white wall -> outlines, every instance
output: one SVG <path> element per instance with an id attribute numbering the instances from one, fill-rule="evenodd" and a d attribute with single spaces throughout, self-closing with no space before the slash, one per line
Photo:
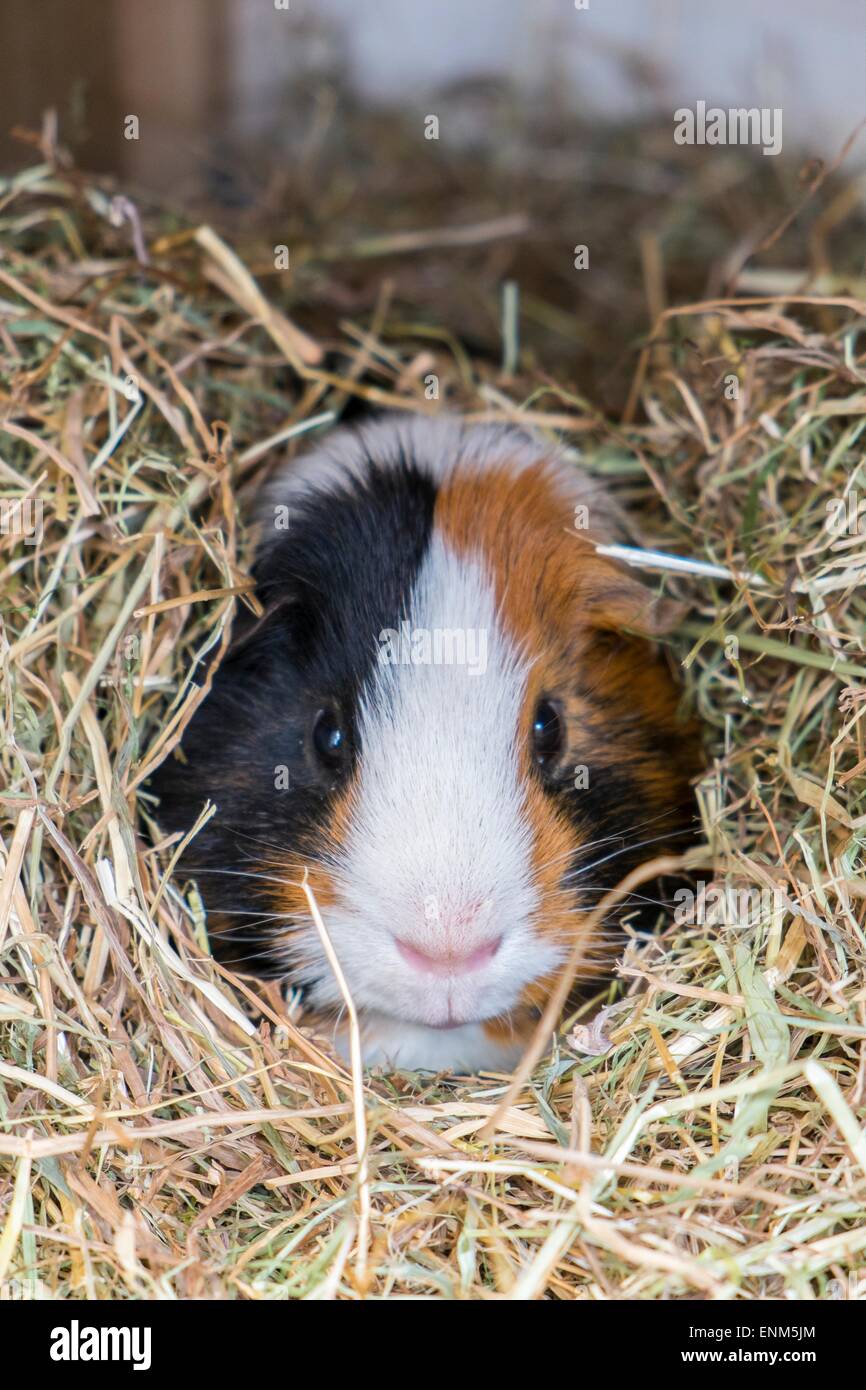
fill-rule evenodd
<path id="1" fill-rule="evenodd" d="M 289 0 L 290 12 L 276 12 L 272 0 L 235 0 L 238 85 L 249 98 L 249 128 L 256 126 L 297 64 L 304 46 L 300 35 L 331 23 L 361 92 L 378 99 L 422 101 L 426 88 L 480 73 L 510 73 L 539 101 L 554 86 L 585 112 L 615 116 L 640 115 L 652 109 L 671 109 L 703 99 L 718 106 L 782 106 L 786 149 L 797 147 L 831 159 L 866 112 L 866 0 L 611 0 L 588 0 L 589 9 L 577 11 L 573 0 Z M 656 73 L 648 85 L 640 85 L 629 71 L 629 62 Z M 859 142 L 856 161 L 866 165 L 866 131 Z M 327 68 L 327 49 L 321 45 L 317 62 Z"/>

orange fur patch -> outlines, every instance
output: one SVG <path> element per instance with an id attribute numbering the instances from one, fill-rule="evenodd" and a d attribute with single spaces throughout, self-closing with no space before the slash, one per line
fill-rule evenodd
<path id="1" fill-rule="evenodd" d="M 305 858 L 302 847 L 293 855 L 282 855 L 279 860 L 268 863 L 262 860 L 256 867 L 259 872 L 280 879 L 279 884 L 271 882 L 266 894 L 277 912 L 304 922 L 309 921 L 309 905 L 302 887 L 304 876 L 322 913 L 337 903 L 338 893 L 328 867 L 319 862 L 317 847 L 320 833 L 326 834 L 328 849 L 338 850 L 344 846 L 352 817 L 358 782 L 354 779 L 344 787 L 335 801 L 327 830 L 317 834 L 315 842 L 311 845 L 309 858 Z"/>
<path id="2" fill-rule="evenodd" d="M 561 876 L 584 843 L 578 827 L 543 789 L 531 767 L 531 724 L 540 697 L 558 700 L 566 722 L 568 740 L 561 767 L 588 766 L 590 778 L 603 778 L 606 769 L 626 774 L 640 796 L 634 820 L 647 820 L 682 805 L 689 796 L 688 781 L 696 766 L 693 726 L 684 726 L 678 718 L 679 690 L 665 663 L 648 642 L 625 632 L 658 634 L 665 620 L 665 606 L 642 584 L 594 549 L 593 530 L 575 531 L 570 503 L 550 473 L 543 468 L 521 473 L 505 467 L 479 472 L 469 469 L 456 473 L 436 498 L 435 525 L 456 553 L 484 563 L 495 587 L 502 623 L 532 661 L 518 735 L 526 797 L 524 810 L 531 827 L 533 873 L 541 897 L 540 928 L 570 947 L 581 925 L 573 891 L 561 888 Z M 677 739 L 682 755 L 670 761 L 647 750 L 646 729 Z M 530 985 L 521 999 L 524 1007 L 543 1006 L 549 993 L 550 979 Z M 587 942 L 588 956 L 581 974 L 587 975 L 604 968 L 604 961 Z"/>

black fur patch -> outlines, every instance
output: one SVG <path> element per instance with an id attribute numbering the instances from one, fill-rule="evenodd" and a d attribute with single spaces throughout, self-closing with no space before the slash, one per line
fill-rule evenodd
<path id="1" fill-rule="evenodd" d="M 181 745 L 184 761 L 170 756 L 155 775 L 151 786 L 160 798 L 158 819 L 167 831 L 189 830 L 208 798 L 217 804 L 217 812 L 184 855 L 183 868 L 199 880 L 208 908 L 215 951 L 221 958 L 257 973 L 269 973 L 276 963 L 268 959 L 265 886 L 247 876 L 264 860 L 278 863 L 281 853 L 314 850 L 343 778 L 318 764 L 311 750 L 311 730 L 320 708 L 335 705 L 348 732 L 348 766 L 355 757 L 354 734 L 359 693 L 376 660 L 381 630 L 400 624 L 431 535 L 437 485 L 408 462 L 378 470 L 371 460 L 366 478 L 292 499 L 289 528 L 264 539 L 253 573 L 266 617 L 258 621 L 243 613 L 229 652 L 215 676 L 212 690 L 190 723 Z M 289 789 L 278 789 L 279 768 L 287 768 Z"/>

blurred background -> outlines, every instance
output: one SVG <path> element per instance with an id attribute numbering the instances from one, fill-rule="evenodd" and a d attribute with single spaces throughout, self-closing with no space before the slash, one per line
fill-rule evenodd
<path id="1" fill-rule="evenodd" d="M 744 284 L 772 268 L 813 286 L 830 271 L 852 283 L 862 275 L 866 134 L 855 140 L 839 173 L 832 166 L 866 112 L 862 75 L 866 8 L 859 0 L 727 0 L 723 6 L 673 0 L 298 0 L 4 0 L 0 6 L 0 162 L 6 172 L 34 163 L 55 138 L 44 112 L 56 112 L 57 141 L 81 168 L 102 173 L 146 204 L 216 221 L 241 242 L 262 276 L 273 272 L 273 243 L 291 245 L 294 311 L 372 313 L 386 275 L 392 304 L 423 315 L 432 301 L 474 354 L 500 353 L 500 290 L 506 280 L 520 283 L 522 344 L 611 409 L 623 403 L 637 340 L 667 303 Z M 673 141 L 675 109 L 701 100 L 713 105 L 781 108 L 784 151 L 776 158 L 745 146 L 682 146 Z M 574 246 L 588 246 L 593 275 L 575 274 Z M 780 219 L 803 201 L 805 207 L 782 237 L 771 239 Z M 344 271 L 337 286 L 325 272 L 338 258 Z M 805 198 L 820 182 L 821 198 Z"/>
<path id="2" fill-rule="evenodd" d="M 537 109 L 561 102 L 584 117 L 619 122 L 644 118 L 703 98 L 713 105 L 784 107 L 786 140 L 823 158 L 837 151 L 864 113 L 863 82 L 866 7 L 856 0 L 728 0 L 720 6 L 686 0 L 543 0 L 319 0 L 8 0 L 1 5 L 3 157 L 10 156 L 9 127 L 16 122 L 34 123 L 47 103 L 59 109 L 66 135 L 91 165 L 168 190 L 199 173 L 200 164 L 224 144 L 270 142 L 274 153 L 315 136 L 308 98 L 317 97 L 315 112 L 324 123 L 328 97 L 351 91 L 366 103 L 405 105 L 417 112 L 434 98 L 465 102 L 470 86 L 482 97 L 494 85 L 505 85 Z M 122 141 L 122 116 L 137 112 L 148 133 L 138 142 Z M 462 111 L 458 133 L 483 138 L 482 115 L 473 126 Z M 488 128 L 488 138 L 501 141 L 515 132 Z"/>

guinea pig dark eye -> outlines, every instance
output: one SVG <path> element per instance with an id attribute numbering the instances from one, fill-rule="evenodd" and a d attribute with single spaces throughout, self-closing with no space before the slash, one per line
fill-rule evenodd
<path id="1" fill-rule="evenodd" d="M 562 752 L 565 741 L 565 727 L 563 717 L 557 705 L 549 699 L 543 698 L 537 703 L 532 726 L 532 742 L 534 757 L 539 766 L 543 767 L 551 763 Z"/>
<path id="2" fill-rule="evenodd" d="M 345 732 L 336 711 L 326 706 L 317 714 L 312 731 L 312 743 L 317 757 L 324 766 L 333 770 L 342 766 L 346 749 L 346 741 Z"/>

